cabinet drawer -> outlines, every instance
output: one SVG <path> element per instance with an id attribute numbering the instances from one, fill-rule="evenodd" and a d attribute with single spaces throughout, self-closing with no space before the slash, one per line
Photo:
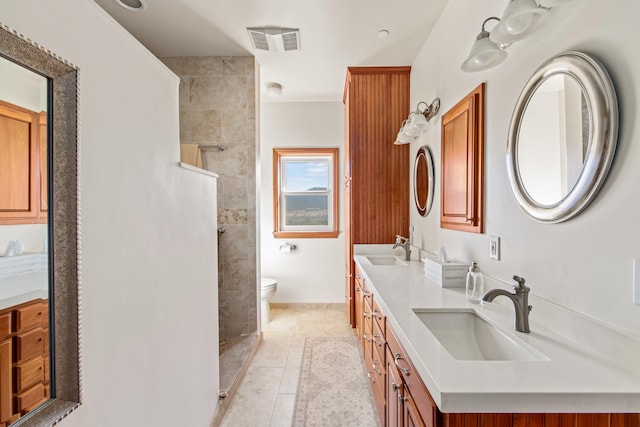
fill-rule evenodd
<path id="1" fill-rule="evenodd" d="M 44 382 L 45 384 L 49 384 L 50 380 L 50 359 L 48 353 L 47 353 L 43 360 L 44 378 Z"/>
<path id="2" fill-rule="evenodd" d="M 48 309 L 47 311 L 48 304 L 43 302 L 38 302 L 15 310 L 16 317 L 15 318 L 15 324 L 16 332 L 20 332 L 32 328 L 32 327 L 46 325 L 48 321 Z"/>
<path id="3" fill-rule="evenodd" d="M 9 336 L 10 336 L 12 328 L 11 329 L 12 324 L 11 319 L 11 312 L 10 312 L 0 315 L 0 340 Z"/>
<path id="4" fill-rule="evenodd" d="M 373 348 L 377 349 L 384 356 L 385 346 L 386 342 L 384 334 L 380 328 L 379 323 L 374 320 L 372 323 L 372 342 Z"/>
<path id="5" fill-rule="evenodd" d="M 37 328 L 21 334 L 20 334 L 15 337 L 15 352 L 16 362 L 20 363 L 33 357 L 41 355 L 44 353 L 45 343 L 45 331 L 41 328 Z"/>
<path id="6" fill-rule="evenodd" d="M 384 355 L 385 351 L 384 345 L 382 350 L 378 350 L 374 344 L 372 354 L 372 361 L 373 375 L 375 375 L 376 379 L 375 383 L 377 383 L 378 393 L 382 398 L 384 400 L 386 385 L 386 370 L 385 359 Z"/>
<path id="7" fill-rule="evenodd" d="M 31 388 L 21 393 L 15 394 L 15 401 L 16 407 L 19 412 L 23 414 L 31 410 L 45 400 L 45 387 L 41 384 L 37 384 Z"/>
<path id="8" fill-rule="evenodd" d="M 372 315 L 374 322 L 378 324 L 381 334 L 382 332 L 383 339 L 386 333 L 386 316 L 382 312 L 380 308 L 377 303 L 375 297 L 372 300 Z"/>
<path id="9" fill-rule="evenodd" d="M 43 357 L 39 356 L 25 363 L 15 367 L 15 390 L 18 392 L 28 389 L 38 383 L 42 383 L 45 376 L 44 365 L 44 361 Z"/>

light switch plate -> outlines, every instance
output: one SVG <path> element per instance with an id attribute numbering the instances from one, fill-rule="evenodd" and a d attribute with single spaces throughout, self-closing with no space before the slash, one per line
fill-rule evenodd
<path id="1" fill-rule="evenodd" d="M 634 304 L 640 305 L 640 259 L 636 258 L 633 264 L 634 265 L 633 270 L 633 300 Z"/>
<path id="2" fill-rule="evenodd" d="M 489 251 L 489 258 L 491 259 L 500 260 L 500 238 L 495 236 L 490 236 Z"/>

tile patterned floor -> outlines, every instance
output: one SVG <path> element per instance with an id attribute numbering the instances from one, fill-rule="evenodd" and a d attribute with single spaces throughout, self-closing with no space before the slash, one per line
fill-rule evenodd
<path id="1" fill-rule="evenodd" d="M 345 309 L 272 309 L 272 321 L 263 328 L 263 342 L 257 352 L 222 422 L 220 427 L 270 427 L 291 426 L 305 337 L 328 336 L 332 337 L 349 336 L 356 334 L 349 324 Z"/>

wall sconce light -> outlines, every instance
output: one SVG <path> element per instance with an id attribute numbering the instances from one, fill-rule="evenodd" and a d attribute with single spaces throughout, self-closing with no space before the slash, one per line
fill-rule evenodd
<path id="1" fill-rule="evenodd" d="M 410 113 L 408 118 L 402 122 L 401 127 L 394 142 L 395 145 L 401 145 L 410 143 L 416 139 L 429 121 L 438 113 L 440 106 L 440 99 L 436 98 L 430 105 L 422 101 L 418 103 L 416 110 Z M 424 105 L 424 109 L 421 109 L 421 105 Z"/>
<path id="2" fill-rule="evenodd" d="M 511 0 L 503 13 L 501 20 L 491 31 L 490 38 L 494 43 L 501 44 L 509 44 L 524 39 L 538 30 L 545 23 L 549 9 L 539 6 L 535 0 Z"/>
<path id="3" fill-rule="evenodd" d="M 491 20 L 501 21 L 496 17 L 490 17 L 485 20 L 482 25 L 481 30 L 473 44 L 467 59 L 462 63 L 461 67 L 462 71 L 471 72 L 481 71 L 495 66 L 503 62 L 507 58 L 506 46 L 497 44 L 490 39 L 490 33 L 485 28 L 486 23 Z"/>
<path id="4" fill-rule="evenodd" d="M 505 9 L 501 19 L 494 17 L 487 18 L 482 24 L 482 28 L 475 41 L 468 56 L 462 64 L 461 69 L 466 72 L 473 72 L 485 70 L 502 63 L 507 57 L 506 49 L 514 42 L 522 40 L 540 29 L 546 21 L 550 9 L 557 6 L 567 3 L 572 0 L 509 0 L 509 3 Z M 491 20 L 497 20 L 498 24 L 490 32 L 485 29 L 485 24 Z"/>

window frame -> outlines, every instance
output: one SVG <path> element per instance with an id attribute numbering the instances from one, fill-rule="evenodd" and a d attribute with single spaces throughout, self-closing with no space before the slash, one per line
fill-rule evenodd
<path id="1" fill-rule="evenodd" d="M 273 234 L 275 238 L 336 238 L 339 234 L 338 228 L 339 224 L 338 207 L 338 148 L 273 148 L 273 219 L 274 229 Z M 284 207 L 282 187 L 283 181 L 282 160 L 288 157 L 309 157 L 311 162 L 313 158 L 324 157 L 329 157 L 330 168 L 333 168 L 329 172 L 329 205 L 328 209 L 329 219 L 329 229 L 321 230 L 298 229 L 300 230 L 283 229 L 283 222 L 281 217 L 284 213 Z"/>

